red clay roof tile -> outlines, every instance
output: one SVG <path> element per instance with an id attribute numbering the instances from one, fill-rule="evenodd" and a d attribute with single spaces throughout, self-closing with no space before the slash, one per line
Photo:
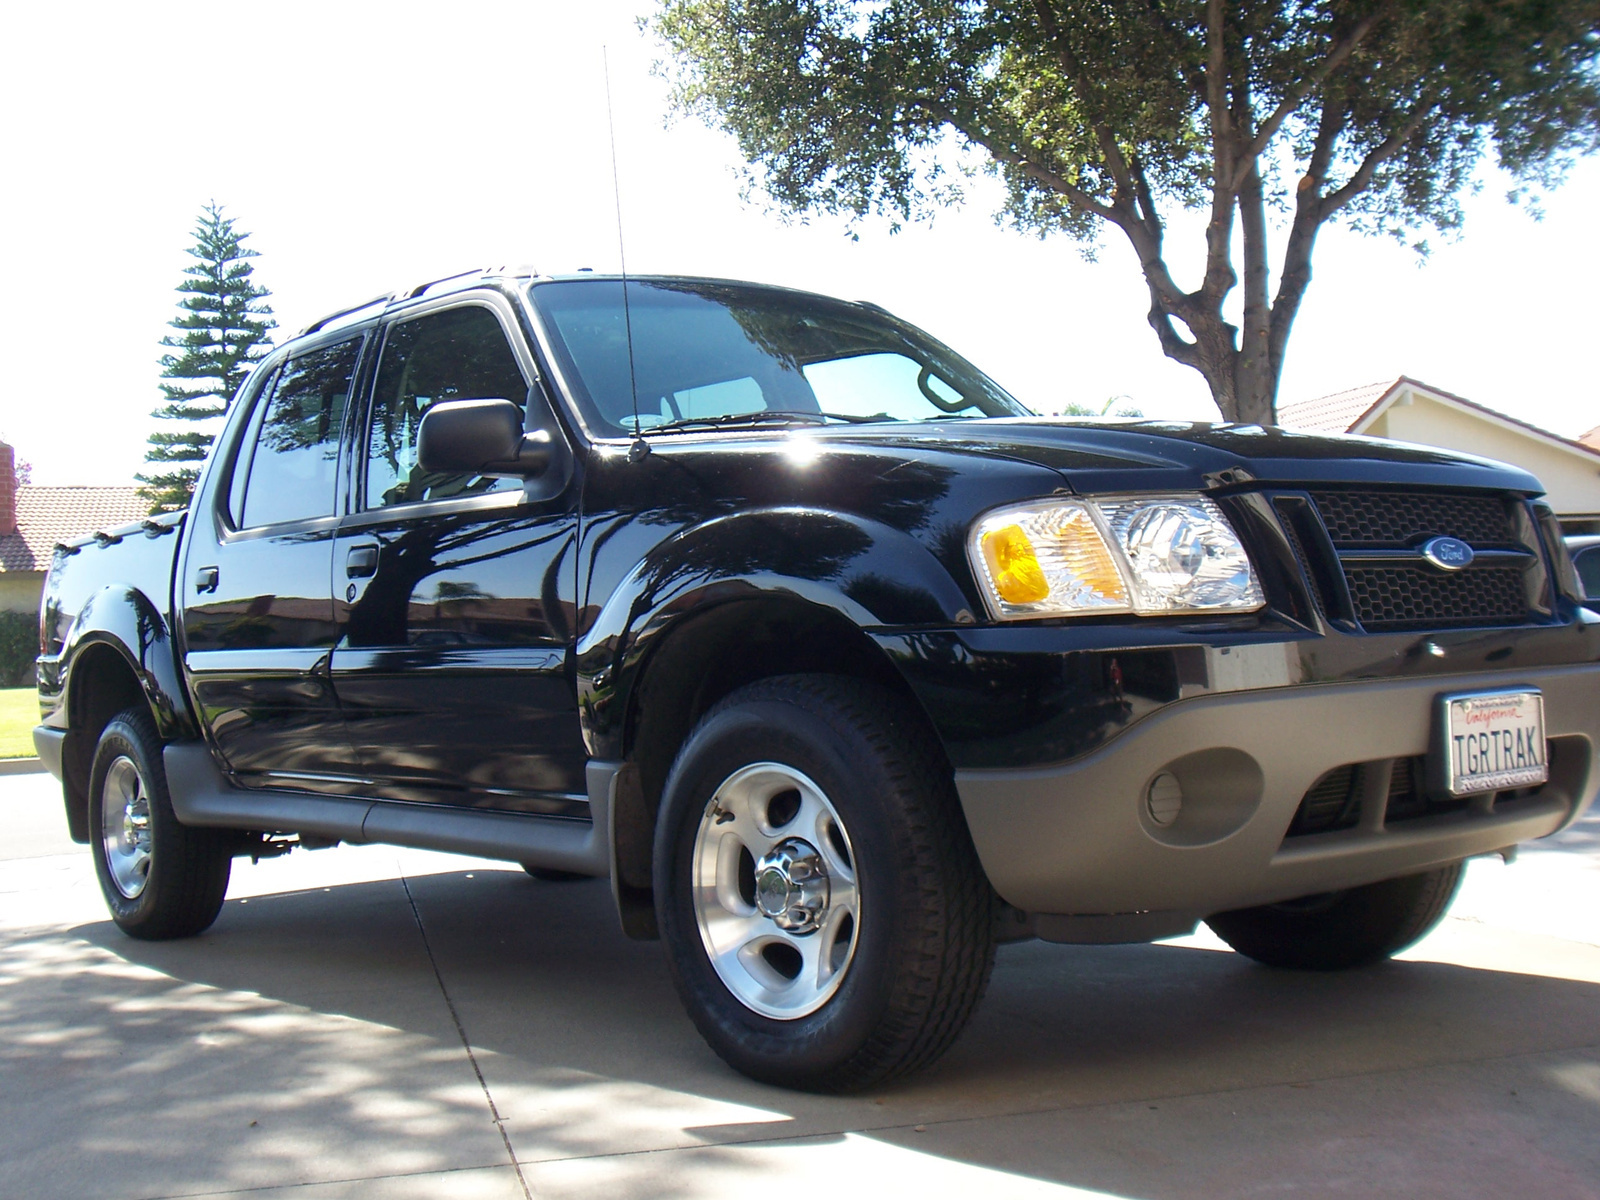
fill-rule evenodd
<path id="1" fill-rule="evenodd" d="M 138 520 L 148 514 L 151 502 L 141 497 L 135 487 L 75 486 L 20 486 L 17 490 L 17 532 L 0 538 L 0 572 L 48 570 L 55 544 L 101 529 L 113 528 Z"/>

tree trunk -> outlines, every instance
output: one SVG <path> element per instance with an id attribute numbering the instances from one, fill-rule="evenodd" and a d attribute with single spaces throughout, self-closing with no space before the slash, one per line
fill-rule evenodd
<path id="1" fill-rule="evenodd" d="M 1244 261 L 1244 328 L 1235 371 L 1239 422 L 1265 425 L 1275 423 L 1276 377 L 1271 368 L 1271 333 L 1272 315 L 1268 299 L 1267 235 L 1262 182 L 1258 169 L 1252 164 L 1238 197 Z"/>

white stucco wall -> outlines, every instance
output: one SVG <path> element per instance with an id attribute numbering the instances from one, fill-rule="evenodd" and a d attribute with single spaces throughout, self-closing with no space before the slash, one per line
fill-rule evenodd
<path id="1" fill-rule="evenodd" d="M 41 600 L 44 576 L 43 572 L 8 572 L 0 572 L 0 611 L 38 612 Z"/>
<path id="2" fill-rule="evenodd" d="M 1466 452 L 1510 463 L 1534 474 L 1545 486 L 1549 502 L 1559 516 L 1600 515 L 1600 457 L 1560 446 L 1482 416 L 1437 401 L 1424 394 L 1407 391 L 1370 426 L 1360 432 Z M 1409 395 L 1411 403 L 1402 403 Z"/>

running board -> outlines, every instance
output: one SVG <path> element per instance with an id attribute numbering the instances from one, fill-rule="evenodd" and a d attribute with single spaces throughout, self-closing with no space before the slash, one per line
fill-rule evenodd
<path id="1" fill-rule="evenodd" d="M 588 770 L 590 820 L 332 796 L 277 789 L 245 789 L 234 786 L 217 767 L 204 741 L 167 744 L 162 754 L 173 811 L 182 825 L 244 829 L 262 832 L 307 834 L 354 843 L 381 843 L 484 857 L 600 877 L 610 875 L 609 829 L 610 787 L 615 764 L 591 763 Z"/>

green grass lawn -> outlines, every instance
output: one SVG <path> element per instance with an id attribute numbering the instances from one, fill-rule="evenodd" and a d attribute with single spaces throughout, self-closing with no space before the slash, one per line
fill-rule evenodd
<path id="1" fill-rule="evenodd" d="M 0 689 L 0 759 L 26 757 L 36 754 L 32 738 L 32 730 L 39 720 L 38 692 L 32 687 Z"/>

